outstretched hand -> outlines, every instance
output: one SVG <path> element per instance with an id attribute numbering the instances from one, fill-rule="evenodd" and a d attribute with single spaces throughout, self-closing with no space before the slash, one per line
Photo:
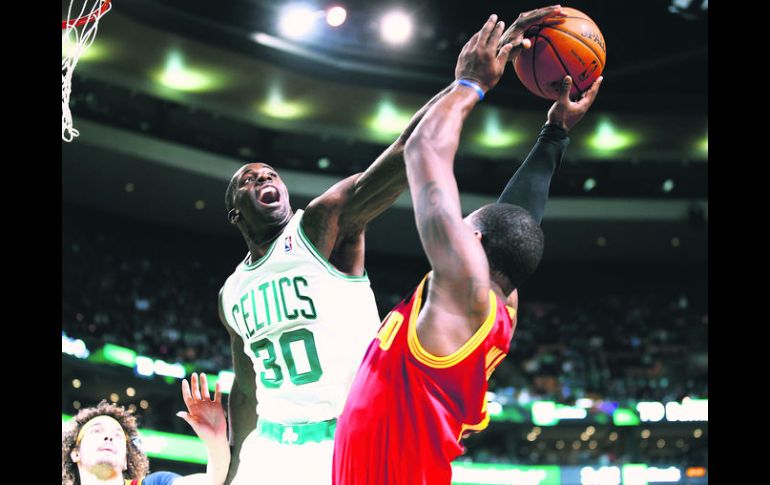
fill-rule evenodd
<path id="1" fill-rule="evenodd" d="M 498 51 L 497 47 L 505 26 L 503 21 L 497 21 L 497 14 L 492 14 L 480 31 L 474 34 L 464 46 L 458 58 L 455 71 L 455 80 L 466 79 L 477 82 L 485 93 L 495 86 L 503 74 L 511 50 L 513 45 L 505 45 Z"/>
<path id="2" fill-rule="evenodd" d="M 530 27 L 540 24 L 547 25 L 552 25 L 563 21 L 559 19 L 568 15 L 561 10 L 560 4 L 547 7 L 541 8 L 522 13 L 517 18 L 513 23 L 503 34 L 500 38 L 498 45 L 498 49 L 502 49 L 507 45 L 511 45 L 511 49 L 508 54 L 508 60 L 515 61 L 515 58 L 525 49 L 531 48 L 531 40 L 523 38 L 525 34 Z"/>
<path id="3" fill-rule="evenodd" d="M 200 384 L 197 373 L 193 373 L 191 377 L 192 389 L 185 378 L 182 383 L 182 394 L 187 410 L 178 412 L 177 416 L 185 420 L 193 429 L 202 441 L 212 443 L 216 440 L 227 439 L 227 423 L 221 401 L 221 395 L 219 382 L 216 383 L 213 401 L 210 396 L 206 374 L 202 373 L 200 377 Z"/>
<path id="4" fill-rule="evenodd" d="M 549 110 L 547 117 L 547 123 L 559 126 L 569 132 L 583 117 L 593 103 L 597 96 L 599 88 L 603 80 L 602 75 L 597 79 L 588 91 L 584 92 L 581 98 L 576 102 L 571 101 L 569 97 L 573 82 L 571 76 L 565 76 L 561 82 L 559 96 Z"/>

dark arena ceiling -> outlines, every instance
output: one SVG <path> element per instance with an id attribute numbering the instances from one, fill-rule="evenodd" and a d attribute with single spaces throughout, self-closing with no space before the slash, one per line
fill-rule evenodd
<path id="1" fill-rule="evenodd" d="M 465 41 L 494 12 L 509 25 L 520 12 L 546 5 L 538 2 L 466 2 L 423 0 L 406 2 L 340 1 L 349 14 L 344 24 L 334 30 L 322 22 L 314 35 L 304 40 L 288 40 L 277 30 L 277 17 L 287 2 L 248 0 L 209 2 L 194 0 L 114 0 L 112 10 L 100 21 L 97 39 L 75 68 L 71 108 L 80 137 L 62 146 L 63 199 L 66 204 L 94 207 L 143 219 L 237 237 L 226 224 L 222 199 L 229 176 L 245 161 L 267 161 L 284 173 L 297 208 L 345 176 L 364 169 L 396 136 L 411 114 L 453 79 L 455 59 Z M 632 1 L 602 0 L 561 4 L 587 13 L 601 29 L 608 49 L 604 80 L 597 102 L 571 134 L 571 144 L 551 187 L 551 198 L 543 226 L 550 241 L 546 258 L 653 261 L 704 261 L 707 253 L 708 187 L 708 2 Z M 551 103 L 526 91 L 510 66 L 499 85 L 467 119 L 456 168 L 465 210 L 493 200 L 529 150 Z M 369 250 L 386 253 L 420 254 L 408 194 L 371 227 Z M 414 36 L 405 46 L 388 46 L 379 36 L 379 17 L 393 7 L 413 16 Z M 610 149 L 596 145 L 600 132 L 625 141 L 623 147 Z M 388 240 L 394 230 L 404 235 L 397 242 Z M 318 10 L 334 5 L 316 2 Z"/>

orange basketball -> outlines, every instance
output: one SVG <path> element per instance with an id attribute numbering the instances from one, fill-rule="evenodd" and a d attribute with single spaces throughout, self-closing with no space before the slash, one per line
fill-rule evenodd
<path id="1" fill-rule="evenodd" d="M 524 35 L 532 42 L 531 47 L 521 52 L 514 62 L 514 67 L 518 77 L 529 90 L 538 96 L 550 99 L 558 98 L 559 86 L 565 75 L 570 75 L 574 81 L 570 95 L 573 100 L 579 98 L 582 93 L 590 88 L 593 83 L 603 72 L 606 55 L 606 48 L 603 36 L 597 25 L 585 14 L 575 9 L 563 7 L 562 10 L 568 17 L 547 19 L 542 23 L 530 28 Z"/>

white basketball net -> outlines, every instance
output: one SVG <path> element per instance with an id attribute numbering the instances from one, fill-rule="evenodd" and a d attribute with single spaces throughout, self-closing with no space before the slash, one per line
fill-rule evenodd
<path id="1" fill-rule="evenodd" d="M 69 105 L 72 76 L 80 56 L 88 49 L 95 39 L 100 18 L 111 8 L 111 3 L 107 5 L 107 9 L 103 13 L 100 8 L 105 0 L 84 0 L 79 12 L 75 10 L 73 15 L 73 3 L 79 3 L 79 0 L 69 0 L 66 21 L 69 24 L 76 19 L 89 18 L 83 25 L 70 25 L 62 28 L 62 43 L 63 47 L 62 62 L 62 140 L 67 142 L 71 141 L 80 134 L 73 126 L 72 117 Z M 92 7 L 87 8 L 90 2 Z"/>

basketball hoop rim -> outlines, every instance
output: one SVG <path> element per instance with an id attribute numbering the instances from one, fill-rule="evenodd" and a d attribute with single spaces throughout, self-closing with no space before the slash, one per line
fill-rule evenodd
<path id="1" fill-rule="evenodd" d="M 97 19 L 111 9 L 111 0 L 102 0 L 102 4 L 99 9 L 93 11 L 89 14 L 72 20 L 62 21 L 62 30 L 74 27 L 80 26 L 93 21 Z"/>

